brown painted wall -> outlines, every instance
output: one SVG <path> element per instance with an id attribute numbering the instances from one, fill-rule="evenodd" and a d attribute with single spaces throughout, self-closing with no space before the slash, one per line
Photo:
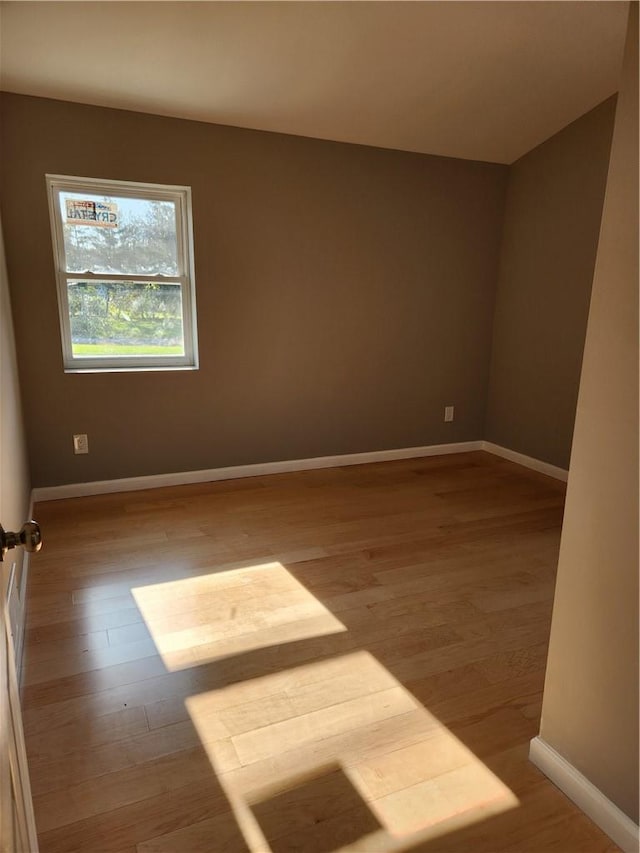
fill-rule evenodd
<path id="1" fill-rule="evenodd" d="M 639 779 L 638 559 L 639 513 L 638 486 L 638 412 L 639 364 L 638 319 L 638 3 L 631 3 L 625 64 L 615 124 L 610 165 L 589 317 L 561 544 L 541 724 L 541 737 L 583 774 L 637 824 L 638 823 Z"/>
<path id="2" fill-rule="evenodd" d="M 507 167 L 265 133 L 15 95 L 3 95 L 1 198 L 32 474 L 37 486 L 482 438 L 495 290 Z M 46 172 L 192 186 L 201 370 L 195 372 L 64 375 L 62 366 L 55 283 L 44 176 Z M 90 455 L 73 456 L 71 436 L 77 432 L 89 433 Z M 456 421 L 444 424 L 443 407 L 456 405 Z"/>
<path id="3" fill-rule="evenodd" d="M 568 468 L 593 275 L 605 189 L 616 99 L 612 97 L 512 164 L 510 171 L 497 295 L 485 439 L 563 468 Z"/>

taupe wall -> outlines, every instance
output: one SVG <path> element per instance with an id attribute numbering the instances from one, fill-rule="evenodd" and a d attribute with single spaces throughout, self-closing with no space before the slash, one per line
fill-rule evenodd
<path id="1" fill-rule="evenodd" d="M 478 439 L 482 437 L 499 247 L 508 167 L 306 139 L 13 95 L 2 96 L 2 202 L 33 483 L 39 486 L 359 451 Z M 44 174 L 49 173 L 192 185 L 201 370 L 195 373 L 63 374 Z M 90 455 L 73 456 L 71 436 L 79 431 L 89 433 Z M 456 405 L 455 423 L 443 423 L 443 407 Z"/>
<path id="2" fill-rule="evenodd" d="M 496 307 L 485 437 L 489 441 L 564 468 L 568 467 L 596 251 L 604 196 L 616 98 L 611 98 L 549 139 L 511 166 L 509 180 Z"/>
<path id="3" fill-rule="evenodd" d="M 625 65 L 616 118 L 610 166 L 585 347 L 561 547 L 542 715 L 541 736 L 637 823 L 638 814 L 638 380 L 638 4 L 633 2 Z"/>

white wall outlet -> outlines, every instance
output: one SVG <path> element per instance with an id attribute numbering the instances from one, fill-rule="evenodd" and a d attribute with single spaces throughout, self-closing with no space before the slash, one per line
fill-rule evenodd
<path id="1" fill-rule="evenodd" d="M 454 419 L 454 406 L 446 406 L 444 412 L 444 422 L 452 422 Z"/>
<path id="2" fill-rule="evenodd" d="M 89 454 L 88 439 L 87 434 L 77 434 L 73 436 L 73 445 L 75 454 Z"/>

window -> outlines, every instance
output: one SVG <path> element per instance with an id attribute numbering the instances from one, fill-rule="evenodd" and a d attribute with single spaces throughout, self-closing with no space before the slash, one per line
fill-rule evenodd
<path id="1" fill-rule="evenodd" d="M 66 371 L 183 368 L 196 368 L 197 364 L 190 188 L 181 187 L 47 175 L 64 363 Z"/>

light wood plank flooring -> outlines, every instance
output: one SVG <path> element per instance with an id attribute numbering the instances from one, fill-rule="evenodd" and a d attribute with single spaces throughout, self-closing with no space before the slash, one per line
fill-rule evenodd
<path id="1" fill-rule="evenodd" d="M 618 849 L 527 761 L 528 742 L 538 729 L 564 492 L 562 484 L 481 452 L 37 504 L 35 513 L 43 528 L 45 547 L 31 562 L 23 685 L 24 722 L 41 850 L 158 853 L 200 851 L 329 853 L 333 851 L 541 851 L 607 853 Z"/>

